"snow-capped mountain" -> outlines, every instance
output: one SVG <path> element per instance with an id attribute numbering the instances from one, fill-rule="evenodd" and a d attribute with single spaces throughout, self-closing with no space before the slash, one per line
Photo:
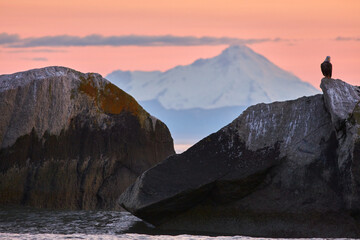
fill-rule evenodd
<path id="1" fill-rule="evenodd" d="M 107 76 L 109 80 L 136 98 L 146 110 L 166 123 L 170 130 L 176 144 L 191 145 L 209 134 L 218 130 L 233 120 L 247 107 L 256 103 L 286 100 L 319 93 L 311 84 L 302 81 L 294 75 L 279 68 L 264 57 L 245 46 L 233 46 L 226 49 L 219 55 L 213 58 L 205 59 L 200 59 L 188 66 L 178 66 L 165 72 L 155 71 L 151 72 L 133 71 L 115 71 Z"/>
<path id="2" fill-rule="evenodd" d="M 139 101 L 157 100 L 166 109 L 180 110 L 197 108 L 206 109 L 212 109 L 231 106 L 247 106 L 262 102 L 269 102 L 286 100 L 316 94 L 320 92 L 308 83 L 302 81 L 297 77 L 290 73 L 283 70 L 272 63 L 264 57 L 245 46 L 231 46 L 223 51 L 221 54 L 213 58 L 205 59 L 199 59 L 190 65 L 184 66 L 178 66 L 165 72 L 118 71 L 113 72 L 107 76 L 108 79 L 133 96 Z"/>

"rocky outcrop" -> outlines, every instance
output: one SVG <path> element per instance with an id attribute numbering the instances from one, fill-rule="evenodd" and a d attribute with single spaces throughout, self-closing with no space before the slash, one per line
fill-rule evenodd
<path id="1" fill-rule="evenodd" d="M 171 156 L 159 164 L 143 173 L 120 197 L 119 204 L 135 215 L 162 229 L 188 231 L 210 232 L 224 234 L 235 234 L 268 237 L 360 237 L 359 206 L 359 163 L 360 159 L 359 130 L 360 117 L 359 88 L 334 79 L 323 79 L 321 84 L 324 94 L 301 98 L 291 101 L 260 104 L 250 107 L 231 123 L 217 132 L 205 138 L 184 153 Z"/>
<path id="2" fill-rule="evenodd" d="M 123 191 L 144 171 L 170 155 L 174 154 L 173 141 L 166 125 L 149 114 L 130 96 L 96 73 L 85 74 L 63 67 L 48 67 L 13 74 L 0 76 L 0 204 L 22 204 L 40 207 L 80 209 L 117 209 L 116 200 Z"/>
<path id="3" fill-rule="evenodd" d="M 325 104 L 331 116 L 331 118 L 339 146 L 337 152 L 338 156 L 337 163 L 339 170 L 340 177 L 339 181 L 341 182 L 346 209 L 349 209 L 360 218 L 360 88 L 348 84 L 340 80 L 328 79 L 323 78 L 321 85 L 321 87 L 324 93 Z"/>

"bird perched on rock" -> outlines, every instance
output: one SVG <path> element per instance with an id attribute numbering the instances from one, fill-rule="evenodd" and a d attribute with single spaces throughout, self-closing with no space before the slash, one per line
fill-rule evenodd
<path id="1" fill-rule="evenodd" d="M 323 74 L 325 77 L 326 78 L 331 78 L 332 74 L 332 64 L 330 62 L 330 56 L 327 56 L 325 60 L 321 65 L 321 70 Z"/>

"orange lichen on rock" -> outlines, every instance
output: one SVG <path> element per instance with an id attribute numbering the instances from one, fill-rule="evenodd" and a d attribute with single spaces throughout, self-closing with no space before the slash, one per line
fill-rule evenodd
<path id="1" fill-rule="evenodd" d="M 98 90 L 95 86 L 95 82 L 93 76 L 89 74 L 88 78 L 85 78 L 81 76 L 80 77 L 81 82 L 79 86 L 79 91 L 80 91 L 86 94 L 95 99 L 96 99 L 98 94 Z"/>
<path id="2" fill-rule="evenodd" d="M 97 87 L 94 76 L 89 73 L 88 78 L 80 77 L 81 82 L 78 89 L 92 98 L 99 109 L 105 113 L 110 114 L 119 114 L 123 111 L 126 111 L 139 118 L 141 125 L 143 125 L 145 120 L 148 116 L 145 110 L 138 104 L 134 98 L 110 82 L 106 82 L 104 85 Z"/>
<path id="3" fill-rule="evenodd" d="M 111 83 L 109 83 L 105 85 L 105 87 L 100 92 L 99 98 L 101 106 L 100 106 L 103 110 L 104 112 L 114 114 L 118 114 L 125 110 L 132 113 L 133 115 L 138 116 L 143 109 L 140 106 L 135 100 L 135 99 Z"/>

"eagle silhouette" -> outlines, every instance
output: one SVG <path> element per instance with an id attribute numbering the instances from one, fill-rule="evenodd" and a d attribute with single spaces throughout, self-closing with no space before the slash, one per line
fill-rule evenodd
<path id="1" fill-rule="evenodd" d="M 321 65 L 321 70 L 323 74 L 326 78 L 331 78 L 332 74 L 332 64 L 330 62 L 330 56 L 327 56 L 325 60 Z"/>

